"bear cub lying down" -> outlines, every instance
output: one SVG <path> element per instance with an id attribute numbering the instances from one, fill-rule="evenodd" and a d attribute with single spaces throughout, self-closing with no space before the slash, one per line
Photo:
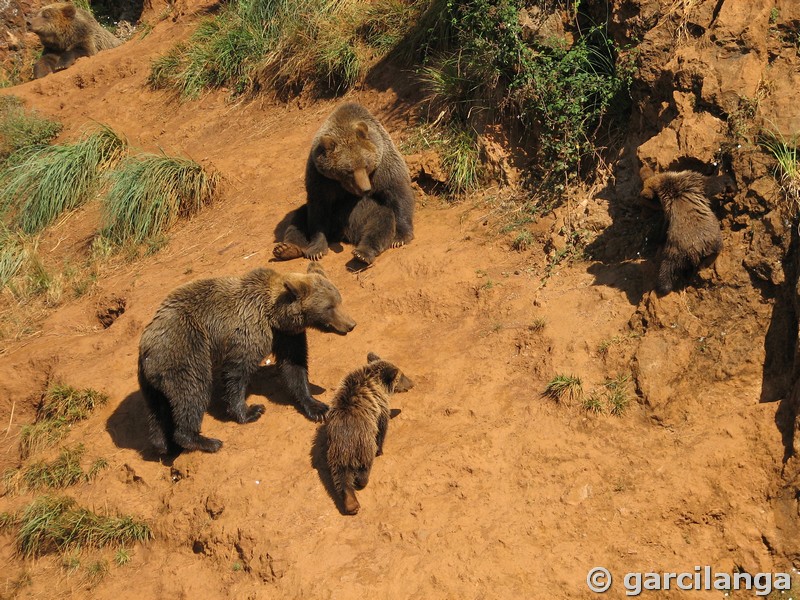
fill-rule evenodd
<path id="1" fill-rule="evenodd" d="M 140 388 L 150 410 L 151 441 L 160 454 L 173 453 L 178 449 L 216 452 L 222 446 L 222 441 L 200 435 L 202 419 L 209 406 L 215 382 L 221 384 L 222 399 L 232 417 L 239 423 L 255 422 L 264 413 L 264 405 L 246 405 L 246 390 L 249 380 L 265 357 L 274 354 L 279 371 L 293 398 L 312 420 L 321 421 L 329 408 L 312 397 L 309 390 L 306 327 L 345 335 L 357 325 L 342 309 L 340 293 L 317 263 L 310 263 L 307 274 L 293 273 L 282 275 L 273 270 L 259 268 L 243 276 L 198 280 L 176 289 L 163 302 L 141 336 L 138 369 Z"/>

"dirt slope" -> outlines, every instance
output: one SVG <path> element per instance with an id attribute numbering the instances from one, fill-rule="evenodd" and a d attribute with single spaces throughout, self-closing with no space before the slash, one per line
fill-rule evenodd
<path id="1" fill-rule="evenodd" d="M 363 511 L 355 518 L 341 516 L 326 489 L 326 471 L 319 468 L 318 428 L 289 403 L 269 367 L 253 382 L 251 402 L 267 396 L 267 413 L 248 427 L 206 417 L 203 430 L 225 442 L 216 455 L 183 454 L 170 466 L 143 459 L 147 431 L 135 375 L 139 334 L 168 290 L 194 278 L 240 273 L 265 264 L 284 272 L 306 268 L 303 262 L 269 264 L 276 224 L 303 200 L 303 169 L 311 136 L 335 103 L 229 104 L 222 92 L 185 105 L 145 88 L 149 60 L 190 31 L 190 15 L 58 74 L 11 90 L 39 110 L 63 120 L 68 140 L 90 120 L 105 122 L 140 148 L 187 155 L 219 170 L 228 182 L 221 202 L 172 232 L 169 244 L 156 254 L 106 271 L 91 295 L 52 311 L 37 335 L 9 345 L 0 358 L 0 423 L 13 417 L 0 457 L 4 466 L 16 464 L 16 438 L 48 379 L 105 391 L 112 401 L 69 435 L 112 466 L 94 482 L 69 490 L 84 505 L 142 516 L 155 526 L 156 540 L 134 549 L 132 561 L 93 583 L 65 572 L 55 558 L 27 562 L 14 558 L 11 537 L 0 536 L 6 595 L 25 572 L 32 578 L 17 597 L 115 598 L 560 598 L 589 597 L 584 581 L 588 569 L 601 564 L 617 574 L 635 570 L 692 570 L 697 563 L 725 570 L 771 571 L 789 567 L 768 501 L 780 476 L 784 447 L 775 422 L 776 404 L 760 404 L 764 336 L 771 316 L 769 300 L 738 306 L 745 321 L 730 329 L 730 306 L 703 300 L 739 299 L 723 286 L 657 299 L 652 293 L 652 257 L 576 264 L 559 270 L 543 284 L 547 258 L 542 249 L 555 223 L 544 220 L 536 232 L 541 241 L 526 253 L 513 252 L 493 227 L 490 208 L 477 201 L 451 207 L 420 195 L 414 243 L 383 255 L 371 270 L 348 272 L 349 246 L 322 261 L 359 326 L 345 338 L 310 333 L 311 379 L 328 401 L 340 379 L 373 350 L 399 364 L 418 384 L 411 392 L 394 397 L 401 414 L 391 422 L 384 456 L 377 459 L 370 484 L 359 496 Z M 588 389 L 626 371 L 635 375 L 639 399 L 623 417 L 591 416 L 577 406 L 561 407 L 540 395 L 547 381 L 557 373 L 577 373 Z M 392 91 L 363 90 L 347 97 L 369 105 L 399 141 L 407 134 L 414 107 Z M 68 217 L 46 241 L 44 252 L 85 245 L 98 210 L 90 206 Z M 124 298 L 126 311 L 106 330 L 97 321 L 97 311 L 114 303 Z M 610 223 L 605 199 L 578 198 L 585 215 Z M 0 497 L 0 511 L 20 506 L 26 497 Z M 540 317 L 546 324 L 541 332 L 530 326 Z"/>

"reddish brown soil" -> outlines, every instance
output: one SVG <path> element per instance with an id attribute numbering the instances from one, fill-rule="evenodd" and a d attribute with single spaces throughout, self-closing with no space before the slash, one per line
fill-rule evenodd
<path id="1" fill-rule="evenodd" d="M 785 449 L 774 420 L 778 404 L 760 404 L 764 336 L 771 313 L 767 300 L 732 308 L 738 297 L 721 288 L 704 293 L 653 296 L 653 261 L 640 259 L 611 263 L 575 262 L 544 280 L 547 258 L 539 242 L 526 252 L 511 251 L 507 237 L 498 233 L 490 201 L 448 205 L 433 197 L 419 196 L 415 240 L 409 246 L 387 252 L 366 272 L 349 272 L 350 247 L 331 253 L 321 261 L 359 325 L 347 338 L 310 333 L 310 378 L 328 401 L 341 378 L 374 351 L 398 363 L 417 385 L 392 401 L 402 412 L 391 422 L 384 456 L 376 460 L 369 486 L 358 495 L 363 508 L 356 517 L 342 517 L 326 488 L 327 474 L 319 463 L 318 428 L 289 403 L 269 367 L 254 381 L 250 401 L 267 403 L 267 412 L 257 423 L 243 426 L 206 416 L 204 432 L 225 442 L 219 454 L 181 454 L 171 466 L 143 459 L 147 426 L 135 376 L 139 334 L 169 289 L 196 278 L 241 273 L 261 265 L 285 272 L 305 269 L 305 262 L 269 263 L 276 224 L 303 200 L 303 169 L 311 137 L 334 103 L 229 103 L 223 92 L 182 104 L 145 86 L 150 60 L 188 32 L 191 19 L 158 24 L 152 33 L 52 76 L 10 90 L 36 108 L 65 122 L 64 139 L 71 139 L 92 120 L 106 123 L 143 150 L 183 154 L 218 170 L 227 179 L 222 201 L 171 231 L 169 243 L 155 255 L 106 268 L 92 293 L 50 312 L 35 334 L 7 344 L 0 358 L 0 421 L 7 425 L 0 458 L 3 467 L 16 465 L 19 427 L 33 419 L 35 404 L 48 380 L 103 390 L 111 401 L 69 435 L 112 466 L 94 481 L 67 491 L 88 507 L 139 516 L 153 525 L 155 540 L 132 549 L 132 561 L 96 581 L 65 571 L 56 557 L 27 562 L 14 556 L 11 536 L 0 536 L 3 597 L 124 599 L 157 598 L 587 598 L 586 570 L 601 564 L 616 574 L 637 570 L 692 570 L 698 563 L 729 571 L 738 565 L 753 572 L 786 569 L 775 517 L 767 502 L 779 479 Z M 633 405 L 624 416 L 591 415 L 578 406 L 563 406 L 541 396 L 546 382 L 557 373 L 579 374 L 588 390 L 632 369 L 637 380 Z M 368 89 L 347 96 L 368 105 L 401 141 L 415 108 L 394 92 Z M 43 252 L 85 245 L 99 214 L 92 205 L 71 215 L 43 244 Z M 107 329 L 97 319 L 123 298 L 125 309 Z M 0 497 L 0 511 L 20 507 L 30 496 Z M 606 201 L 589 196 L 584 212 L 605 215 Z M 546 240 L 554 223 L 545 219 L 534 233 Z M 643 319 L 654 332 L 641 338 Z M 31 582 L 14 588 L 26 572 Z M 614 338 L 605 354 L 597 348 Z M 544 318 L 543 331 L 530 327 Z"/>

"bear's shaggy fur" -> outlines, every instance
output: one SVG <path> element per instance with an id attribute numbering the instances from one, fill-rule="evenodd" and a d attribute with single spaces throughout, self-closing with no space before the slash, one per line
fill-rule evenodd
<path id="1" fill-rule="evenodd" d="M 28 21 L 28 28 L 37 34 L 44 48 L 43 55 L 34 66 L 34 78 L 40 78 L 55 71 L 69 67 L 80 57 L 91 56 L 103 50 L 113 48 L 121 44 L 121 41 L 101 26 L 90 13 L 67 2 L 59 2 L 45 6 Z"/>
<path id="2" fill-rule="evenodd" d="M 355 245 L 353 255 L 369 265 L 385 249 L 402 245 L 413 240 L 414 197 L 407 165 L 384 128 L 366 108 L 356 103 L 346 103 L 337 107 L 324 123 L 314 137 L 306 168 L 307 205 L 297 211 L 282 240 L 272 251 L 277 259 L 285 260 L 302 256 L 318 261 L 327 252 L 329 242 L 345 239 Z"/>
<path id="3" fill-rule="evenodd" d="M 292 396 L 312 420 L 322 420 L 329 407 L 311 397 L 308 385 L 306 327 L 345 335 L 355 327 L 355 322 L 341 310 L 341 295 L 317 264 L 311 262 L 307 274 L 293 273 L 284 275 L 261 267 L 243 276 L 200 280 L 178 288 L 165 299 L 141 336 L 138 371 L 140 387 L 151 412 L 151 436 L 153 444 L 159 453 L 173 452 L 178 448 L 216 452 L 222 445 L 221 441 L 199 435 L 202 419 L 209 406 L 216 380 L 221 384 L 222 399 L 232 417 L 239 423 L 254 422 L 264 411 L 264 405 L 246 405 L 246 386 L 261 361 L 272 353 Z"/>
<path id="4" fill-rule="evenodd" d="M 345 514 L 356 514 L 360 507 L 354 491 L 362 489 L 367 485 L 374 458 L 381 455 L 390 417 L 389 396 L 394 393 L 408 391 L 414 384 L 394 365 L 370 352 L 368 356 L 368 364 L 346 376 L 334 398 L 326 420 L 328 446 L 327 451 L 328 464 L 335 487 L 342 497 Z"/>
<path id="5" fill-rule="evenodd" d="M 657 282 L 657 292 L 662 295 L 671 292 L 682 276 L 696 269 L 704 259 L 716 256 L 722 249 L 722 237 L 719 222 L 709 206 L 709 197 L 731 187 L 733 183 L 731 178 L 726 175 L 708 177 L 693 171 L 673 171 L 650 176 L 644 179 L 642 197 L 650 201 L 658 200 L 664 212 L 667 223 L 666 242 L 662 250 Z"/>

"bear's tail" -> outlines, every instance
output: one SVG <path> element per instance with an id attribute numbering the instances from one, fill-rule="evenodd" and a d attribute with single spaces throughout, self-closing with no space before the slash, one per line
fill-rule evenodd
<path id="1" fill-rule="evenodd" d="M 158 454 L 167 454 L 172 452 L 178 447 L 173 443 L 175 426 L 168 398 L 163 392 L 151 384 L 145 375 L 141 356 L 140 355 L 138 369 L 138 377 L 140 389 L 149 409 L 148 419 L 150 432 L 150 440 Z"/>

